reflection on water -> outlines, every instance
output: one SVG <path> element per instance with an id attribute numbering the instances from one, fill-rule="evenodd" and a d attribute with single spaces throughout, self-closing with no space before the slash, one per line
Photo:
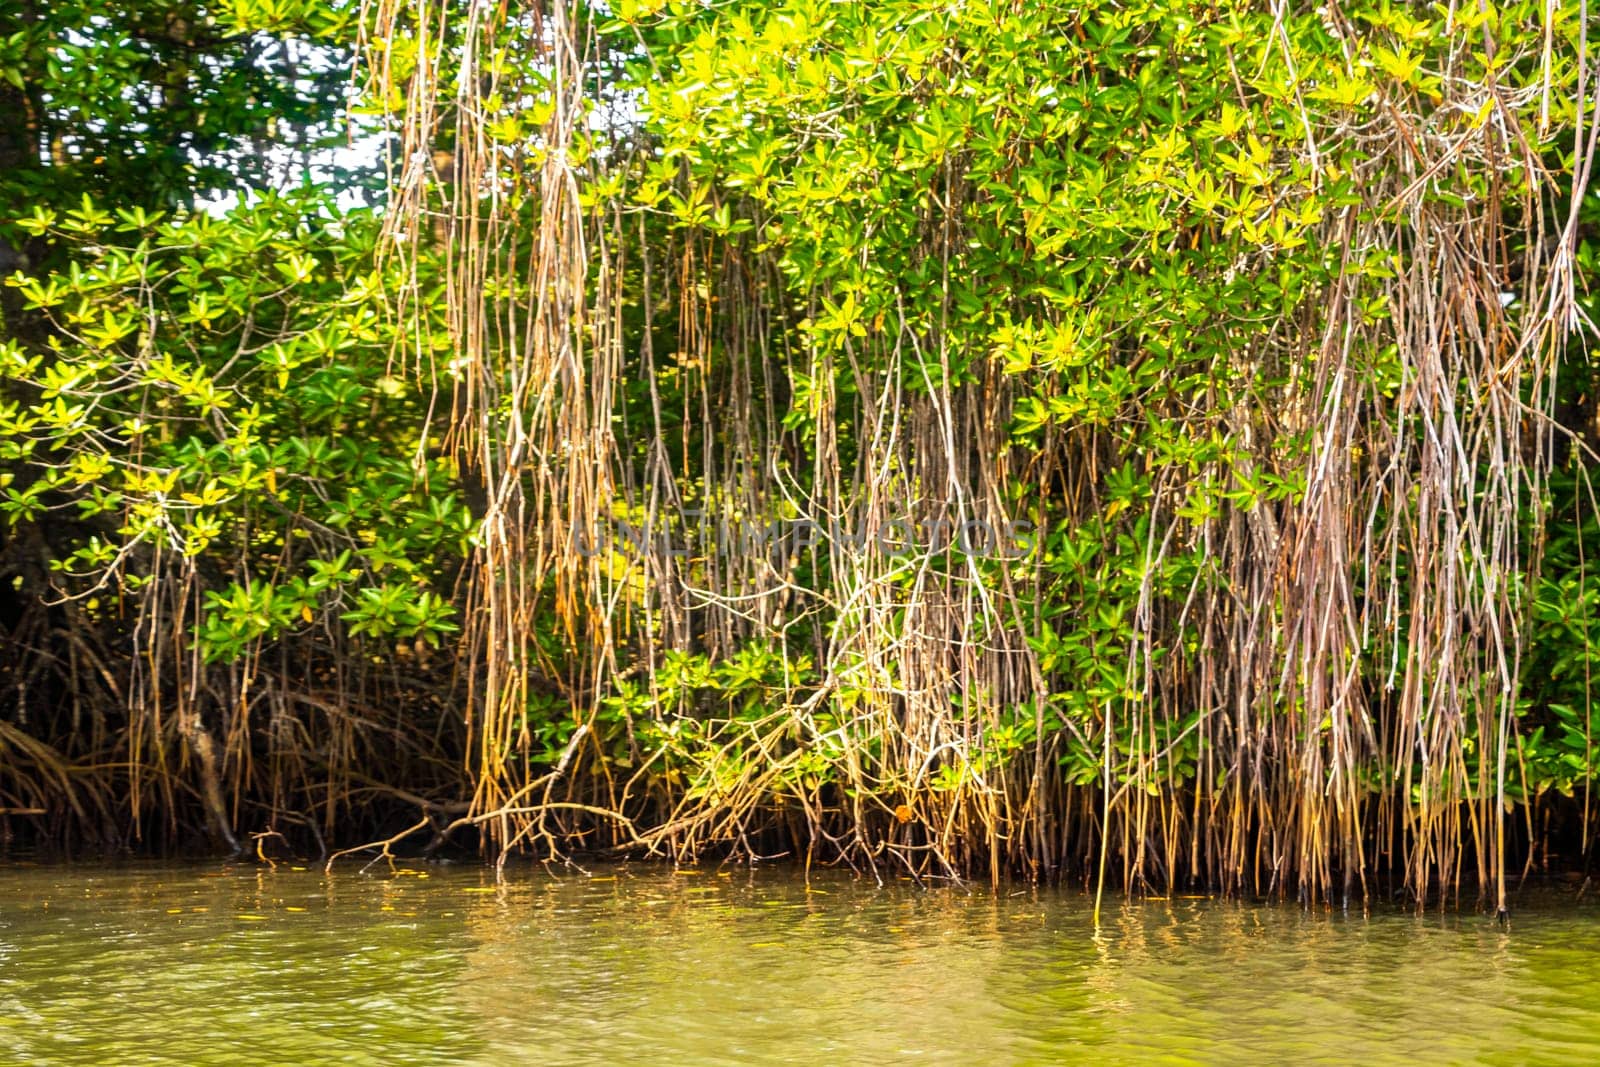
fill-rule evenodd
<path id="1" fill-rule="evenodd" d="M 500 887 L 482 869 L 434 867 L 383 875 L 222 866 L 35 867 L 0 867 L 0 1061 L 7 1063 L 357 1064 L 834 1063 L 1588 1063 L 1600 1058 L 1600 910 L 1568 904 L 1522 909 L 1510 934 L 1480 916 L 1352 916 L 1190 899 L 1121 904 L 1095 939 L 1087 900 L 1073 892 L 933 889 L 773 872 L 615 868 L 579 872 L 514 871 Z"/>

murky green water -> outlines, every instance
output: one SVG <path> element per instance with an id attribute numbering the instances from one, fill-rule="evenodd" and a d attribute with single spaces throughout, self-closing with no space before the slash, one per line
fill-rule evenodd
<path id="1" fill-rule="evenodd" d="M 119 1064 L 1036 1063 L 1592 1063 L 1600 1060 L 1600 909 L 1567 903 L 1520 910 L 1509 934 L 1480 916 L 1345 916 L 1187 899 L 1115 905 L 1102 937 L 1093 937 L 1088 902 L 1074 893 L 931 889 L 822 877 L 807 885 L 790 873 L 617 869 L 551 874 L 537 868 L 515 873 L 500 887 L 481 869 L 439 868 L 377 876 L 215 866 L 39 867 L 0 866 L 0 1063 Z"/>

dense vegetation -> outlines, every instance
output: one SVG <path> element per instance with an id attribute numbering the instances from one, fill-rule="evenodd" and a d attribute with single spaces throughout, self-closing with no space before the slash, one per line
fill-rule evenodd
<path id="1" fill-rule="evenodd" d="M 10 832 L 49 841 L 250 844 L 265 848 L 781 855 L 924 875 L 1014 874 L 1348 898 L 1395 884 L 1422 898 L 1467 882 L 1491 900 L 1526 869 L 1589 862 L 1593 646 L 1600 638 L 1593 347 L 1600 199 L 1590 192 L 1600 73 L 1578 5 L 931 2 L 538 2 L 510 9 L 452 1 L 247 0 L 229 7 L 126 1 L 34 9 L 0 49 L 5 158 L 2 247 L 13 260 L 0 353 L 0 514 L 9 647 L 0 659 L 0 817 Z M 348 208 L 359 173 L 274 187 L 250 159 L 311 160 L 341 122 L 377 148 L 388 194 L 381 209 Z M 197 195 L 254 188 L 230 210 L 193 210 Z"/>

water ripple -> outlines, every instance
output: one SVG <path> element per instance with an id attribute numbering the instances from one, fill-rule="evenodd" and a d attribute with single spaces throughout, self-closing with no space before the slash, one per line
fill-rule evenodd
<path id="1" fill-rule="evenodd" d="M 246 868 L 135 865 L 118 868 L 8 868 L 0 882 L 0 1061 L 22 1064 L 593 1064 L 1168 1063 L 1564 1063 L 1600 1061 L 1600 911 L 1569 906 L 1523 910 L 1510 934 L 1481 917 L 1391 914 L 1365 918 L 1189 899 L 1118 905 L 1096 938 L 1087 901 L 1075 893 L 938 890 L 769 872 L 674 872 L 624 867 L 565 876 L 526 870 L 500 886 L 479 869 L 431 869 L 376 876 Z"/>

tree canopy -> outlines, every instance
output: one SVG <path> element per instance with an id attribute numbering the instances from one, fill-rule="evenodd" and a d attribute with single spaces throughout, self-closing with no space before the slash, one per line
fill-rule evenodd
<path id="1" fill-rule="evenodd" d="M 355 6 L 260 0 L 220 12 L 174 3 L 30 7 L 0 53 L 0 144 L 22 162 L 0 182 L 9 247 L 54 250 L 19 262 L 0 351 L 0 505 L 15 596 L 0 801 L 56 835 L 257 835 L 381 848 L 784 852 L 925 875 L 985 872 L 1347 896 L 1385 875 L 1423 896 L 1467 878 L 1492 898 L 1513 864 L 1588 855 L 1596 625 L 1593 395 L 1595 56 L 1579 9 L 1561 5 L 930 2 L 537 3 L 514 9 L 434 0 Z M 355 175 L 304 181 L 349 122 L 394 139 L 381 208 L 341 208 Z M 194 210 L 197 196 L 261 189 L 226 213 Z"/>

